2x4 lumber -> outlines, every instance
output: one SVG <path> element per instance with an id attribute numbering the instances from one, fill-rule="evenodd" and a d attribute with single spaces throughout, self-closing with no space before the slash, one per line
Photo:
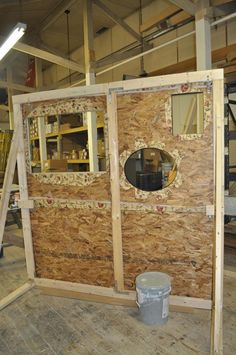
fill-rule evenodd
<path id="1" fill-rule="evenodd" d="M 66 0 L 62 0 L 56 7 L 57 8 L 51 9 L 50 13 L 46 18 L 46 19 L 41 22 L 39 30 L 42 32 L 49 28 L 61 15 L 63 15 L 65 11 L 75 4 L 78 0 L 69 0 L 71 1 Z"/>
<path id="2" fill-rule="evenodd" d="M 39 287 L 40 291 L 41 289 L 42 294 L 59 297 L 63 297 L 82 300 L 87 301 L 116 305 L 124 306 L 133 307 L 137 308 L 137 305 L 136 300 L 122 299 L 119 298 L 119 294 L 117 294 L 117 298 L 114 298 L 106 296 L 101 296 L 85 293 L 74 291 L 64 290 L 52 288 L 43 287 Z M 171 312 L 193 313 L 195 309 L 191 307 L 170 304 L 169 307 Z"/>
<path id="3" fill-rule="evenodd" d="M 87 301 L 92 296 L 94 301 L 103 302 L 108 300 L 114 304 L 131 305 L 135 303 L 136 299 L 136 292 L 132 291 L 116 292 L 114 289 L 105 287 L 82 284 L 75 283 L 63 281 L 40 278 L 34 278 L 35 286 L 41 289 L 46 293 L 50 292 L 51 294 L 54 293 L 58 295 L 63 295 L 59 292 L 67 292 L 68 297 L 80 298 L 81 294 Z M 172 310 L 183 309 L 196 309 L 211 310 L 212 301 L 199 298 L 180 296 L 170 295 L 170 305 Z"/>
<path id="4" fill-rule="evenodd" d="M 18 84 L 12 83 L 10 83 L 7 81 L 0 80 L 0 87 L 5 88 L 14 89 L 16 90 L 30 93 L 35 92 L 35 89 L 34 88 L 30 88 L 30 87 Z"/>
<path id="5" fill-rule="evenodd" d="M 84 66 L 81 65 L 75 62 L 56 55 L 48 52 L 20 42 L 17 42 L 13 47 L 13 49 L 42 59 L 64 67 L 71 70 L 79 72 L 84 73 Z"/>
<path id="6" fill-rule="evenodd" d="M 143 42 L 143 40 L 142 36 L 135 31 L 123 20 L 110 9 L 101 1 L 99 0 L 93 0 L 93 3 L 96 5 L 106 13 L 112 20 L 123 28 L 132 36 L 141 43 Z"/>
<path id="7" fill-rule="evenodd" d="M 159 13 L 157 15 L 153 16 L 146 21 L 141 24 L 140 27 L 140 32 L 144 32 L 152 28 L 158 24 L 159 23 L 163 21 L 167 18 L 174 14 L 181 9 L 173 4 L 171 4 L 165 9 Z"/>
<path id="8" fill-rule="evenodd" d="M 209 80 L 215 80 L 221 78 L 221 69 L 211 71 L 207 71 L 188 73 L 180 73 L 173 75 L 168 75 L 156 77 L 151 77 L 126 81 L 122 81 L 114 83 L 106 84 L 98 84 L 89 86 L 79 87 L 73 87 L 65 89 L 60 89 L 48 91 L 37 92 L 30 94 L 25 94 L 13 96 L 13 104 L 20 104 L 34 102 L 45 101 L 45 97 L 48 100 L 68 98 L 75 97 L 75 96 L 106 95 L 108 88 L 112 89 L 123 88 L 130 89 L 136 88 L 138 89 L 143 88 L 156 87 L 165 85 L 180 84 L 190 81 L 194 83 L 195 82 Z"/>
<path id="9" fill-rule="evenodd" d="M 85 61 L 86 81 L 86 85 L 95 84 L 95 53 L 94 46 L 93 29 L 92 6 L 92 0 L 84 0 L 83 15 L 84 37 L 84 49 Z M 88 130 L 88 147 L 90 160 L 89 158 L 89 164 L 90 172 L 97 172 L 99 169 L 98 163 L 97 142 L 97 131 L 96 116 L 96 112 L 87 112 L 86 114 Z"/>
<path id="10" fill-rule="evenodd" d="M 4 180 L 2 192 L 1 196 L 0 209 L 0 249 L 2 245 L 2 243 L 6 220 L 8 209 L 9 200 L 10 198 L 11 188 L 13 181 L 15 170 L 17 153 L 20 140 L 19 123 L 15 128 L 8 157 L 6 170 Z"/>
<path id="11" fill-rule="evenodd" d="M 192 15 L 195 15 L 196 9 L 197 11 L 196 6 L 192 1 L 188 0 L 168 0 L 172 3 L 182 9 L 186 12 Z"/>
<path id="12" fill-rule="evenodd" d="M 224 249 L 224 99 L 224 92 L 223 69 L 222 72 L 222 79 L 213 81 L 213 114 L 215 125 L 215 168 L 216 172 L 215 177 L 215 206 L 216 210 L 215 214 L 216 222 L 215 228 L 214 263 L 214 272 L 213 295 L 212 329 L 212 354 L 219 355 L 223 354 L 222 333 L 223 320 L 222 319 L 223 297 L 223 274 L 224 266 L 223 262 L 224 256 L 223 257 Z"/>
<path id="13" fill-rule="evenodd" d="M 193 17 L 191 16 L 193 15 L 191 15 L 184 11 L 182 11 L 176 14 L 177 15 L 171 16 L 171 18 L 169 20 L 170 25 L 177 25 Z"/>
<path id="14" fill-rule="evenodd" d="M 2 310 L 3 309 L 16 300 L 27 292 L 34 287 L 34 286 L 33 282 L 27 282 L 22 286 L 17 289 L 9 294 L 9 295 L 5 297 L 1 300 L 0 301 L 0 310 Z"/>
<path id="15" fill-rule="evenodd" d="M 19 138 L 19 141 L 17 149 L 17 162 L 18 176 L 20 191 L 20 196 L 21 200 L 29 200 L 28 193 L 28 187 L 27 182 L 26 167 L 24 145 L 23 124 L 23 120 L 21 107 L 18 103 L 13 106 L 14 112 L 15 126 L 17 130 Z M 35 267 L 33 249 L 31 227 L 31 225 L 29 208 L 22 207 L 21 210 L 22 222 L 24 241 L 26 262 L 26 266 L 29 279 L 33 279 L 35 276 Z"/>
<path id="16" fill-rule="evenodd" d="M 30 94 L 24 94 L 16 96 L 13 97 L 13 104 L 16 103 L 23 104 L 21 103 L 34 102 L 45 101 L 45 99 L 49 100 L 58 99 L 63 99 L 70 98 L 75 96 L 84 95 L 88 96 L 99 95 L 105 95 L 107 90 L 107 84 L 98 84 L 94 85 L 81 87 L 76 87 L 66 88 L 48 91 L 45 91 L 35 92 L 29 95 Z"/>
<path id="17" fill-rule="evenodd" d="M 118 291 L 124 291 L 124 279 L 123 256 L 122 240 L 121 219 L 120 187 L 119 166 L 118 134 L 117 109 L 117 95 L 112 91 L 108 93 L 107 112 L 108 110 L 108 123 L 109 145 L 110 173 L 111 194 L 112 198 L 112 229 L 113 251 L 113 264 L 114 272 L 115 286 Z"/>

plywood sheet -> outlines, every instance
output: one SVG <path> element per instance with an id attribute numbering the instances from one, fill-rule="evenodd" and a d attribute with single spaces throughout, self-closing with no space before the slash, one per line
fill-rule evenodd
<path id="1" fill-rule="evenodd" d="M 55 182 L 47 181 L 47 178 L 42 182 L 36 179 L 33 174 L 28 174 L 28 181 L 29 197 L 49 197 L 65 199 L 95 200 L 110 200 L 110 181 L 108 173 L 104 173 L 99 176 L 95 177 L 91 183 L 87 183 L 81 184 L 74 182 L 73 184 L 69 174 L 63 174 L 68 176 L 68 183 L 62 184 L 57 184 L 56 180 Z M 85 174 L 91 175 L 91 173 L 79 173 L 87 175 Z"/>
<path id="2" fill-rule="evenodd" d="M 111 211 L 103 211 L 61 208 L 35 208 L 31 214 L 32 230 L 33 242 L 36 266 L 36 272 L 38 277 L 68 281 L 103 286 L 113 286 L 112 242 L 111 221 Z"/>
<path id="3" fill-rule="evenodd" d="M 121 201 L 133 201 L 142 200 L 143 203 L 161 203 L 173 205 L 192 206 L 210 205 L 213 204 L 213 177 L 214 171 L 213 158 L 213 132 L 212 113 L 210 109 L 211 101 L 211 94 L 206 93 L 204 88 L 205 123 L 204 135 L 187 137 L 175 136 L 172 135 L 172 119 L 170 95 L 178 92 L 176 90 L 151 93 L 141 93 L 122 95 L 118 96 L 118 103 L 119 151 L 121 159 L 122 157 L 143 147 L 163 147 L 163 149 L 172 155 L 177 155 L 180 161 L 178 169 L 179 175 L 178 187 L 171 186 L 168 190 L 168 194 L 162 197 L 159 193 L 150 193 L 143 198 L 138 198 L 134 187 L 126 182 L 126 186 L 121 188 Z M 123 167 L 120 165 L 120 172 L 121 180 L 124 178 Z"/>
<path id="4" fill-rule="evenodd" d="M 213 241 L 214 223 L 207 216 L 200 213 L 166 213 L 162 214 L 125 211 L 122 215 L 123 250 L 124 260 L 125 282 L 126 288 L 131 289 L 135 288 L 135 278 L 141 273 L 147 271 L 159 271 L 168 273 L 172 279 L 172 294 L 176 295 L 196 297 L 211 299 L 212 289 L 212 263 Z"/>

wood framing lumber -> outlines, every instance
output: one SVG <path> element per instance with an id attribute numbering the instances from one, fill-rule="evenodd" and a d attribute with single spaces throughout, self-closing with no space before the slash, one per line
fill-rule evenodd
<path id="1" fill-rule="evenodd" d="M 5 111 L 7 111 L 8 113 L 9 109 L 9 106 L 2 104 L 0 106 L 0 110 Z"/>
<path id="2" fill-rule="evenodd" d="M 23 295 L 34 287 L 34 283 L 32 282 L 27 282 L 22 286 L 17 289 L 9 294 L 9 295 L 5 297 L 1 300 L 0 301 L 0 310 L 4 309 L 6 307 Z"/>
<path id="3" fill-rule="evenodd" d="M 41 23 L 39 29 L 40 32 L 44 31 L 54 23 L 60 16 L 64 14 L 65 11 L 75 4 L 78 0 L 62 0 L 64 1 L 60 1 L 60 3 L 55 8 L 48 12 L 49 14 Z"/>
<path id="4" fill-rule="evenodd" d="M 93 3 L 96 5 L 106 13 L 112 20 L 123 28 L 132 36 L 141 43 L 142 43 L 143 39 L 142 36 L 135 31 L 123 20 L 116 14 L 105 5 L 102 1 L 98 0 L 93 0 Z"/>
<path id="5" fill-rule="evenodd" d="M 35 89 L 34 88 L 23 85 L 12 83 L 10 85 L 10 83 L 6 81 L 0 80 L 0 87 L 4 88 L 8 88 L 13 89 L 20 91 L 27 92 L 32 93 L 30 92 L 35 92 Z"/>
<path id="6" fill-rule="evenodd" d="M 28 191 L 26 171 L 25 153 L 24 149 L 23 126 L 23 120 L 21 107 L 18 103 L 13 105 L 15 124 L 19 137 L 19 141 L 17 149 L 17 161 L 18 175 L 20 191 L 20 196 L 21 200 L 27 200 L 29 199 L 28 195 Z M 32 240 L 31 227 L 30 215 L 29 208 L 22 207 L 21 210 L 22 221 L 24 241 L 26 262 L 26 266 L 29 279 L 33 279 L 35 276 L 35 268 L 33 248 Z"/>
<path id="7" fill-rule="evenodd" d="M 184 11 L 182 11 L 170 17 L 169 22 L 172 26 L 175 25 L 180 24 L 180 23 L 189 19 L 193 16 Z"/>
<path id="8" fill-rule="evenodd" d="M 213 301 L 212 323 L 211 342 L 211 348 L 212 354 L 218 355 L 223 354 L 222 328 L 223 326 L 222 312 L 223 304 L 223 277 L 224 263 L 223 265 L 224 253 L 224 99 L 224 80 L 223 69 L 221 72 L 221 80 L 217 80 L 213 81 L 213 111 L 215 126 L 215 168 L 216 172 L 215 179 L 215 199 L 216 216 L 214 262 L 214 278 Z"/>
<path id="9" fill-rule="evenodd" d="M 6 170 L 4 179 L 3 188 L 1 196 L 0 211 L 0 248 L 1 248 L 5 226 L 8 209 L 9 200 L 11 191 L 11 188 L 14 176 L 16 163 L 16 158 L 18 150 L 20 140 L 19 123 L 15 128 L 11 144 L 10 151 L 8 157 Z"/>
<path id="10" fill-rule="evenodd" d="M 18 201 L 18 204 L 19 208 L 26 208 L 30 209 L 34 208 L 34 200 L 30 199 L 31 200 L 24 200 L 22 199 Z"/>
<path id="11" fill-rule="evenodd" d="M 168 0 L 172 3 L 182 9 L 188 13 L 192 15 L 195 15 L 196 10 L 196 6 L 192 1 L 188 0 Z"/>
<path id="12" fill-rule="evenodd" d="M 3 241 L 5 243 L 11 244 L 13 245 L 22 248 L 24 248 L 24 241 L 22 236 L 17 235 L 10 231 L 6 231 L 4 232 Z"/>
<path id="13" fill-rule="evenodd" d="M 113 304 L 129 305 L 130 306 L 135 305 L 136 301 L 136 292 L 132 291 L 116 292 L 114 289 L 110 288 L 75 283 L 62 281 L 45 279 L 41 278 L 34 278 L 35 286 L 43 290 L 43 292 L 60 296 L 75 298 L 79 298 L 87 300 L 92 300 L 98 302 L 107 302 Z M 170 295 L 170 305 L 172 310 L 180 310 L 201 309 L 210 310 L 212 304 L 211 300 L 207 300 L 198 298 L 175 296 Z"/>
<path id="14" fill-rule="evenodd" d="M 64 67 L 71 70 L 79 72 L 84 73 L 85 71 L 83 66 L 75 62 L 48 52 L 26 44 L 19 42 L 17 42 L 13 47 L 13 49 L 42 59 L 53 63 Z"/>
<path id="15" fill-rule="evenodd" d="M 123 259 L 122 239 L 121 222 L 120 195 L 119 161 L 118 143 L 118 139 L 117 108 L 117 98 L 115 92 L 109 92 L 107 105 L 108 119 L 109 147 L 110 169 L 111 194 L 112 196 L 112 228 L 113 250 L 113 258 L 114 276 L 116 289 L 121 292 L 124 288 L 124 282 Z"/>
<path id="16" fill-rule="evenodd" d="M 163 21 L 167 18 L 174 14 L 180 10 L 176 5 L 172 4 L 165 9 L 157 14 L 158 15 L 153 16 L 144 22 L 140 25 L 140 32 L 144 32 L 152 28 L 158 24 L 159 23 Z"/>

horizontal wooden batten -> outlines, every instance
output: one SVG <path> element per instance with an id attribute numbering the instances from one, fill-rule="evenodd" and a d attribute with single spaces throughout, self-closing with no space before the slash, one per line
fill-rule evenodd
<path id="1" fill-rule="evenodd" d="M 36 287 L 40 288 L 44 293 L 64 297 L 77 298 L 83 300 L 113 304 L 129 306 L 136 306 L 136 291 L 131 291 L 117 292 L 111 288 L 74 283 L 69 282 L 45 279 L 36 278 L 34 279 Z M 177 296 L 170 296 L 170 307 L 172 310 L 191 309 L 200 309 L 211 310 L 212 303 L 211 300 L 207 300 L 198 298 L 187 297 Z"/>
<path id="2" fill-rule="evenodd" d="M 34 284 L 33 282 L 28 282 L 26 283 L 5 297 L 0 301 L 0 310 L 1 310 L 6 307 L 17 299 L 23 295 L 31 289 L 33 288 Z"/>
<path id="3" fill-rule="evenodd" d="M 66 130 L 62 130 L 60 131 L 47 134 L 46 133 L 46 138 L 55 137 L 62 135 L 64 135 L 71 134 L 81 132 L 85 132 L 89 129 L 87 127 L 83 126 L 79 127 L 77 127 L 68 129 Z M 39 138 L 37 135 L 36 137 L 32 137 L 30 140 L 34 141 L 35 140 L 39 140 Z M 97 125 L 98 130 L 99 128 L 103 128 L 105 126 L 102 124 Z"/>

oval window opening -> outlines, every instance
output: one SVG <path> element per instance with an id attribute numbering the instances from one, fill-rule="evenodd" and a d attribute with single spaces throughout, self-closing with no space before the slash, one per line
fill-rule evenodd
<path id="1" fill-rule="evenodd" d="M 131 154 L 125 163 L 124 169 L 125 175 L 130 184 L 139 189 L 145 191 L 155 191 L 163 189 L 170 185 L 174 180 L 177 174 L 176 163 L 174 159 L 170 155 L 170 154 L 163 150 L 155 148 L 143 148 Z"/>

